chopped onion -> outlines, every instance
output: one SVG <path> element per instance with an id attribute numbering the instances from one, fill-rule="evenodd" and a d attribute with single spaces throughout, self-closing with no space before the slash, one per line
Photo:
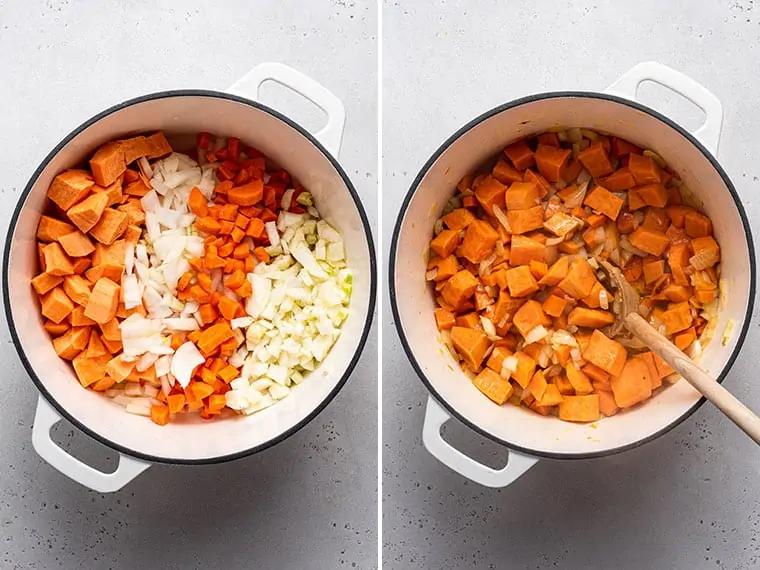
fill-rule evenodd
<path id="1" fill-rule="evenodd" d="M 507 233 L 512 234 L 512 230 L 508 221 L 507 217 L 503 211 L 498 205 L 493 205 L 493 211 L 494 215 Z"/>
<path id="2" fill-rule="evenodd" d="M 186 388 L 190 381 L 193 373 L 196 367 L 205 362 L 205 358 L 200 352 L 193 342 L 188 341 L 181 345 L 176 351 L 171 361 L 171 366 L 170 370 L 183 389 Z"/>
<path id="3" fill-rule="evenodd" d="M 539 341 L 544 339 L 549 334 L 546 328 L 542 325 L 538 325 L 529 332 L 525 337 L 525 344 L 532 344 Z"/>

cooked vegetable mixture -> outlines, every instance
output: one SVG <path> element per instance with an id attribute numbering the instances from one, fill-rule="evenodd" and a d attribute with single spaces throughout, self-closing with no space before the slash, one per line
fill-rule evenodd
<path id="1" fill-rule="evenodd" d="M 353 275 L 346 267 L 342 236 L 320 217 L 311 194 L 292 180 L 288 172 L 272 165 L 263 154 L 233 138 L 225 139 L 201 132 L 191 156 L 174 152 L 163 132 L 107 143 L 95 152 L 87 169 L 70 169 L 56 176 L 48 191 L 49 207 L 40 220 L 37 233 L 41 273 L 32 280 L 56 353 L 71 363 L 82 386 L 104 393 L 133 413 L 145 415 L 161 426 L 180 413 L 198 411 L 206 420 L 218 416 L 227 408 L 250 415 L 280 400 L 327 356 L 347 316 Z"/>
<path id="2" fill-rule="evenodd" d="M 543 415 L 553 414 L 566 421 L 591 422 L 646 400 L 668 380 L 677 380 L 667 363 L 615 327 L 614 297 L 598 262 L 601 258 L 620 268 L 641 297 L 640 313 L 682 350 L 696 357 L 711 335 L 717 311 L 721 250 L 714 238 L 711 220 L 695 207 L 684 204 L 690 193 L 658 155 L 624 140 L 579 128 L 548 132 L 509 144 L 495 162 L 463 178 L 435 226 L 427 274 L 436 291 L 435 320 L 448 347 L 478 389 L 497 404 L 522 404 Z"/>

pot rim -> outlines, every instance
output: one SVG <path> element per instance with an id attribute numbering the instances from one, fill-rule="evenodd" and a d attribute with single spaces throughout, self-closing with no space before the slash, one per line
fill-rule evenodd
<path id="1" fill-rule="evenodd" d="M 483 429 L 460 414 L 453 405 L 443 399 L 424 373 L 411 348 L 403 327 L 397 301 L 396 280 L 396 262 L 401 228 L 409 205 L 418 187 L 438 158 L 462 136 L 483 122 L 504 111 L 541 100 L 565 98 L 582 98 L 599 99 L 617 103 L 648 114 L 675 130 L 693 144 L 713 166 L 724 182 L 737 208 L 744 230 L 748 248 L 750 276 L 749 291 L 744 319 L 735 347 L 717 378 L 721 384 L 740 353 L 750 325 L 756 286 L 756 263 L 754 246 L 749 222 L 744 208 L 733 184 L 725 171 L 714 156 L 689 132 L 671 119 L 657 111 L 639 103 L 616 95 L 590 91 L 555 91 L 535 94 L 519 98 L 490 109 L 470 121 L 445 140 L 420 169 L 402 203 L 392 234 L 388 271 L 390 303 L 394 323 L 405 353 L 415 371 L 429 392 L 446 410 L 449 414 L 480 435 L 510 449 L 536 457 L 552 459 L 589 459 L 614 455 L 643 445 L 663 435 L 683 422 L 706 402 L 706 398 L 702 397 L 678 418 L 649 436 L 628 444 L 600 451 L 577 453 L 548 452 L 524 447 L 498 437 Z"/>
<path id="2" fill-rule="evenodd" d="M 192 465 L 215 464 L 240 459 L 262 451 L 286 439 L 304 427 L 323 411 L 343 387 L 356 366 L 366 344 L 371 328 L 376 300 L 377 266 L 374 242 L 368 219 L 359 195 L 346 173 L 337 161 L 311 133 L 294 121 L 281 113 L 261 103 L 239 96 L 214 90 L 196 89 L 180 89 L 156 92 L 129 99 L 104 110 L 84 122 L 65 137 L 50 151 L 34 172 L 18 199 L 7 231 L 2 268 L 3 303 L 13 343 L 27 373 L 40 393 L 55 409 L 60 415 L 93 439 L 120 453 L 153 463 L 176 465 Z M 235 453 L 203 459 L 178 459 L 147 454 L 115 443 L 95 432 L 72 416 L 48 391 L 35 372 L 20 341 L 16 328 L 9 296 L 9 256 L 17 222 L 26 199 L 43 171 L 57 154 L 70 142 L 95 123 L 128 107 L 145 102 L 174 97 L 203 97 L 223 99 L 243 104 L 269 114 L 297 131 L 319 150 L 338 172 L 351 196 L 359 214 L 368 245 L 370 272 L 370 287 L 367 314 L 357 349 L 337 384 L 318 406 L 294 426 L 277 436 L 259 445 Z"/>

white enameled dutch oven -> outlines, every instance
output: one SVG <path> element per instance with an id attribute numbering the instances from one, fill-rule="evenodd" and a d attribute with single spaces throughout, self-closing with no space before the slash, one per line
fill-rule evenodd
<path id="1" fill-rule="evenodd" d="M 728 295 L 721 310 L 714 340 L 706 347 L 700 364 L 722 381 L 739 352 L 749 324 L 755 289 L 755 258 L 748 220 L 732 183 L 715 158 L 722 124 L 722 106 L 716 97 L 693 80 L 659 63 L 639 63 L 605 92 L 558 92 L 530 96 L 502 105 L 478 117 L 449 138 L 421 169 L 402 205 L 393 236 L 390 260 L 391 304 L 400 338 L 416 371 L 430 391 L 423 429 L 423 445 L 439 460 L 471 480 L 490 487 L 505 487 L 535 464 L 539 458 L 572 459 L 599 457 L 627 450 L 660 436 L 691 415 L 704 401 L 686 381 L 678 382 L 642 405 L 592 424 L 571 424 L 512 405 L 497 406 L 481 394 L 461 371 L 440 339 L 433 316 L 434 298 L 425 281 L 425 251 L 433 233 L 433 226 L 460 179 L 515 140 L 556 127 L 584 127 L 616 135 L 659 153 L 682 177 L 713 222 L 716 237 L 722 248 L 722 270 Z M 637 86 L 648 79 L 680 93 L 705 112 L 705 124 L 693 134 L 659 113 L 636 102 Z M 507 465 L 500 470 L 484 466 L 442 440 L 439 428 L 452 417 L 510 449 Z M 721 336 L 730 322 L 734 330 L 726 344 L 721 344 Z"/>
<path id="2" fill-rule="evenodd" d="M 353 185 L 335 158 L 340 148 L 345 120 L 344 106 L 332 93 L 306 76 L 284 65 L 271 63 L 259 65 L 226 92 L 198 90 L 167 91 L 136 98 L 101 112 L 71 133 L 45 158 L 28 183 L 16 207 L 7 237 L 3 270 L 4 302 L 13 341 L 25 367 L 40 393 L 31 437 L 38 455 L 67 476 L 99 492 L 117 491 L 153 463 L 184 464 L 217 463 L 244 457 L 278 443 L 308 423 L 328 404 L 346 382 L 358 360 L 370 329 L 375 298 L 376 260 L 368 220 Z M 313 193 L 322 216 L 342 232 L 345 239 L 347 262 L 355 275 L 349 315 L 341 335 L 323 363 L 283 401 L 252 416 L 206 421 L 199 418 L 157 426 L 144 417 L 131 415 L 98 393 L 82 389 L 69 363 L 58 358 L 42 325 L 37 302 L 28 282 L 37 272 L 35 234 L 47 190 L 55 174 L 85 160 L 100 144 L 136 133 L 162 129 L 170 139 L 205 131 L 238 138 L 255 147 L 280 164 Z M 49 429 L 63 418 L 120 454 L 118 467 L 112 474 L 103 473 L 78 461 L 52 442 Z M 270 79 L 301 94 L 327 113 L 327 123 L 323 130 L 313 135 L 283 115 L 256 101 L 260 85 Z"/>

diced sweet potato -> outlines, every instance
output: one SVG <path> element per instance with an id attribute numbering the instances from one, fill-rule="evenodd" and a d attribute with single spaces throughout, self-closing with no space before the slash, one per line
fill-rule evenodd
<path id="1" fill-rule="evenodd" d="M 464 239 L 459 249 L 459 254 L 468 260 L 472 263 L 479 263 L 491 254 L 499 237 L 499 235 L 490 224 L 481 220 L 476 220 L 471 223 L 467 227 Z"/>
<path id="2" fill-rule="evenodd" d="M 573 231 L 581 224 L 580 220 L 563 212 L 559 211 L 550 216 L 543 224 L 543 227 L 558 236 L 564 236 Z"/>
<path id="3" fill-rule="evenodd" d="M 136 244 L 139 240 L 141 236 L 142 232 L 141 227 L 134 225 L 128 225 L 126 230 L 123 236 L 126 242 Z"/>
<path id="4" fill-rule="evenodd" d="M 536 207 L 541 204 L 539 189 L 536 183 L 532 182 L 515 182 L 506 190 L 505 199 L 507 210 L 525 210 Z"/>
<path id="5" fill-rule="evenodd" d="M 522 234 L 542 228 L 544 220 L 543 215 L 543 206 L 536 206 L 523 210 L 511 210 L 507 212 L 507 219 L 513 234 Z"/>
<path id="6" fill-rule="evenodd" d="M 455 348 L 466 363 L 476 372 L 480 367 L 490 343 L 485 333 L 479 330 L 455 326 L 451 330 L 451 338 Z"/>
<path id="7" fill-rule="evenodd" d="M 623 167 L 608 176 L 601 179 L 600 182 L 604 187 L 611 191 L 616 192 L 630 189 L 634 187 L 636 183 L 635 180 L 627 167 Z"/>
<path id="8" fill-rule="evenodd" d="M 123 197 L 122 190 L 122 177 L 120 177 L 113 183 L 106 187 L 96 185 L 90 190 L 94 193 L 102 193 L 108 196 L 107 207 L 121 203 Z"/>
<path id="9" fill-rule="evenodd" d="M 595 328 L 586 348 L 582 352 L 584 358 L 613 376 L 620 376 L 626 361 L 627 355 L 626 349 L 617 341 L 610 339 L 603 333 L 599 330 Z"/>
<path id="10" fill-rule="evenodd" d="M 110 353 L 107 351 L 101 340 L 99 335 L 95 332 L 91 332 L 91 333 L 87 348 L 85 352 L 85 357 L 90 358 L 96 358 L 102 356 L 109 356 Z M 102 366 L 105 367 L 105 364 Z"/>
<path id="11" fill-rule="evenodd" d="M 505 160 L 499 159 L 497 163 L 492 170 L 492 176 L 503 184 L 510 184 L 510 183 L 523 181 L 523 173 L 512 166 Z"/>
<path id="12" fill-rule="evenodd" d="M 458 308 L 468 299 L 474 294 L 478 284 L 478 280 L 474 276 L 469 270 L 463 269 L 448 280 L 441 291 L 442 298 L 452 307 Z"/>
<path id="13" fill-rule="evenodd" d="M 657 260 L 654 260 L 643 263 L 643 270 L 644 280 L 646 284 L 652 284 L 663 276 L 665 267 L 665 262 L 662 258 Z"/>
<path id="14" fill-rule="evenodd" d="M 73 263 L 74 273 L 78 275 L 82 274 L 90 267 L 92 263 L 91 258 L 87 257 L 75 258 Z"/>
<path id="15" fill-rule="evenodd" d="M 578 154 L 578 160 L 582 163 L 584 168 L 595 178 L 599 178 L 613 172 L 613 167 L 606 150 L 601 142 L 595 142 Z"/>
<path id="16" fill-rule="evenodd" d="M 73 366 L 78 379 L 83 387 L 87 387 L 104 378 L 104 369 L 109 359 L 103 355 L 96 357 L 88 357 L 85 353 L 81 352 L 72 361 Z"/>
<path id="17" fill-rule="evenodd" d="M 489 175 L 484 178 L 475 188 L 475 196 L 478 201 L 486 212 L 493 216 L 493 206 L 499 206 L 502 210 L 505 205 L 505 193 L 507 189 L 505 185 L 495 178 Z"/>
<path id="18" fill-rule="evenodd" d="M 45 242 L 59 241 L 61 237 L 77 230 L 72 225 L 52 217 L 43 215 L 40 218 L 36 235 L 38 240 Z"/>
<path id="19" fill-rule="evenodd" d="M 687 235 L 693 238 L 705 237 L 712 234 L 712 224 L 710 218 L 696 211 L 686 212 L 684 219 L 684 225 Z"/>
<path id="20" fill-rule="evenodd" d="M 657 183 L 651 183 L 636 187 L 637 192 L 643 201 L 649 206 L 660 208 L 664 208 L 668 202 L 668 193 L 663 184 Z"/>
<path id="21" fill-rule="evenodd" d="M 44 259 L 45 272 L 53 276 L 62 276 L 74 274 L 74 269 L 71 259 L 67 256 L 58 242 L 52 242 L 44 246 L 42 251 Z"/>
<path id="22" fill-rule="evenodd" d="M 662 255 L 670 243 L 670 241 L 664 233 L 648 229 L 641 226 L 629 235 L 629 241 L 635 247 L 645 252 L 658 257 Z"/>
<path id="23" fill-rule="evenodd" d="M 669 284 L 662 290 L 662 294 L 671 302 L 681 302 L 688 301 L 692 295 L 692 288 L 688 286 Z"/>
<path id="24" fill-rule="evenodd" d="M 624 201 L 602 186 L 598 186 L 585 196 L 584 205 L 591 207 L 594 210 L 600 212 L 612 220 L 616 220 L 623 205 Z"/>
<path id="25" fill-rule="evenodd" d="M 562 315 L 567 305 L 567 301 L 563 298 L 559 297 L 555 295 L 551 295 L 544 301 L 543 306 L 544 312 L 548 315 L 555 317 Z"/>
<path id="26" fill-rule="evenodd" d="M 652 381 L 650 376 L 649 369 L 645 362 L 639 359 L 631 359 L 625 362 L 624 366 L 619 375 L 613 375 L 611 382 L 612 391 L 617 407 L 624 408 L 630 407 L 649 398 L 652 393 Z"/>
<path id="27" fill-rule="evenodd" d="M 596 281 L 589 295 L 581 299 L 584 304 L 593 309 L 602 307 L 601 298 L 603 294 L 607 298 L 608 306 L 612 302 L 613 296 L 603 287 L 599 281 Z"/>
<path id="28" fill-rule="evenodd" d="M 553 379 L 556 386 L 558 390 L 563 396 L 570 395 L 575 395 L 575 391 L 572 385 L 567 378 L 566 374 L 557 374 Z"/>
<path id="29" fill-rule="evenodd" d="M 679 205 L 670 205 L 665 208 L 666 213 L 674 226 L 679 229 L 685 227 L 686 214 L 691 213 L 696 213 L 695 209 L 689 206 Z"/>
<path id="30" fill-rule="evenodd" d="M 91 330 L 90 327 L 72 327 L 63 335 L 53 340 L 53 345 L 55 350 L 59 357 L 68 360 L 72 360 L 87 347 L 88 342 Z"/>
<path id="31" fill-rule="evenodd" d="M 77 305 L 69 315 L 68 319 L 72 327 L 92 326 L 96 324 L 95 322 L 84 315 L 84 305 Z"/>
<path id="32" fill-rule="evenodd" d="M 124 381 L 130 374 L 134 368 L 136 362 L 125 362 L 122 358 L 120 354 L 110 359 L 107 363 L 105 368 L 105 372 L 118 383 Z"/>
<path id="33" fill-rule="evenodd" d="M 545 392 L 548 385 L 543 371 L 539 369 L 533 375 L 528 385 L 528 389 L 535 399 L 540 401 L 543 397 Z"/>
<path id="34" fill-rule="evenodd" d="M 570 262 L 569 258 L 567 256 L 563 256 L 551 265 L 547 274 L 539 282 L 540 285 L 544 285 L 557 286 L 567 275 L 569 270 Z"/>
<path id="35" fill-rule="evenodd" d="M 512 163 L 517 170 L 524 170 L 529 167 L 534 163 L 534 153 L 523 139 L 506 147 L 503 152 Z"/>
<path id="36" fill-rule="evenodd" d="M 148 150 L 147 159 L 157 159 L 169 154 L 172 152 L 171 146 L 165 136 L 162 132 L 158 132 L 145 138 Z"/>
<path id="37" fill-rule="evenodd" d="M 79 275 L 71 275 L 64 278 L 63 289 L 67 296 L 75 303 L 79 305 L 86 305 L 90 295 L 90 283 Z"/>
<path id="38" fill-rule="evenodd" d="M 720 249 L 717 243 L 712 236 L 706 236 L 693 239 L 691 244 L 694 255 L 689 261 L 692 266 L 699 270 L 703 270 L 713 266 L 720 261 Z"/>
<path id="39" fill-rule="evenodd" d="M 544 392 L 543 396 L 541 400 L 537 400 L 538 405 L 544 407 L 559 405 L 564 401 L 565 397 L 559 391 L 559 390 L 555 384 L 548 384 Z"/>
<path id="40" fill-rule="evenodd" d="M 49 274 L 47 273 L 41 273 L 32 279 L 31 283 L 35 291 L 39 295 L 43 295 L 63 282 L 63 277 Z"/>
<path id="41" fill-rule="evenodd" d="M 615 402 L 612 392 L 604 390 L 597 390 L 596 393 L 599 399 L 599 408 L 601 413 L 606 417 L 610 417 L 616 414 L 620 410 Z"/>
<path id="42" fill-rule="evenodd" d="M 129 224 L 139 226 L 145 223 L 145 213 L 139 200 L 131 199 L 117 207 L 117 210 L 126 213 L 129 218 Z"/>
<path id="43" fill-rule="evenodd" d="M 507 270 L 507 282 L 509 293 L 512 297 L 523 297 L 535 293 L 539 288 L 537 283 L 530 270 L 529 266 L 522 265 L 517 267 Z"/>
<path id="44" fill-rule="evenodd" d="M 565 396 L 559 404 L 558 410 L 560 419 L 565 421 L 580 422 L 592 422 L 600 419 L 600 406 L 599 397 L 596 393 L 587 395 Z"/>
<path id="45" fill-rule="evenodd" d="M 101 193 L 91 195 L 82 201 L 70 208 L 67 212 L 68 217 L 77 228 L 85 233 L 89 232 L 98 222 L 106 209 L 108 202 L 108 195 Z"/>
<path id="46" fill-rule="evenodd" d="M 451 230 L 459 230 L 466 229 L 469 224 L 475 220 L 475 215 L 465 208 L 459 208 L 442 217 L 443 222 L 446 227 Z"/>
<path id="47" fill-rule="evenodd" d="M 48 198 L 63 210 L 66 211 L 74 205 L 82 200 L 86 197 L 94 183 L 93 179 L 89 172 L 82 170 L 73 169 L 62 172 L 55 177 L 47 193 Z"/>
<path id="48" fill-rule="evenodd" d="M 437 255 L 442 258 L 444 258 L 452 254 L 458 246 L 460 242 L 460 232 L 455 230 L 443 230 L 430 242 L 430 249 Z"/>
<path id="49" fill-rule="evenodd" d="M 591 382 L 591 381 L 587 375 L 573 363 L 569 362 L 566 367 L 566 373 L 568 381 L 572 386 L 576 394 L 581 395 L 588 394 L 594 391 Z"/>
<path id="50" fill-rule="evenodd" d="M 120 141 L 121 146 L 124 154 L 125 163 L 129 164 L 140 158 L 149 154 L 150 149 L 145 136 L 138 136 Z"/>
<path id="51" fill-rule="evenodd" d="M 92 237 L 101 243 L 108 245 L 112 244 L 115 240 L 122 236 L 126 230 L 130 219 L 126 213 L 111 208 L 107 208 L 96 225 L 89 232 Z"/>
<path id="52" fill-rule="evenodd" d="M 113 281 L 107 278 L 101 278 L 95 283 L 85 308 L 85 315 L 98 323 L 106 323 L 115 317 L 119 301 L 120 290 L 120 286 Z"/>
<path id="53" fill-rule="evenodd" d="M 655 161 L 651 157 L 635 154 L 631 154 L 629 158 L 628 168 L 638 184 L 662 183 L 662 171 Z"/>
<path id="54" fill-rule="evenodd" d="M 528 237 L 520 235 L 516 235 L 511 238 L 509 262 L 511 266 L 526 265 L 533 261 L 544 261 L 545 245 Z"/>
<path id="55" fill-rule="evenodd" d="M 536 326 L 549 326 L 550 322 L 540 303 L 534 299 L 530 299 L 523 304 L 514 314 L 513 321 L 514 325 L 523 337 L 527 336 Z"/>
<path id="56" fill-rule="evenodd" d="M 615 319 L 614 315 L 608 311 L 593 309 L 589 309 L 582 307 L 575 307 L 568 315 L 568 324 L 581 327 L 600 328 L 614 323 Z"/>
<path id="57" fill-rule="evenodd" d="M 636 188 L 631 188 L 628 192 L 628 205 L 631 212 L 633 212 L 646 206 L 646 204 Z"/>
<path id="58" fill-rule="evenodd" d="M 68 255 L 72 257 L 82 257 L 90 255 L 95 250 L 94 246 L 88 237 L 81 232 L 76 230 L 59 238 L 59 242 L 66 253 Z"/>
<path id="59" fill-rule="evenodd" d="M 558 287 L 573 298 L 580 299 L 585 297 L 590 294 L 597 280 L 593 270 L 585 259 L 579 257 L 573 260 L 565 277 L 559 282 Z"/>
<path id="60" fill-rule="evenodd" d="M 514 389 L 509 380 L 504 378 L 499 374 L 488 368 L 484 368 L 473 380 L 474 385 L 485 395 L 494 402 L 500 405 L 504 404 L 512 394 Z"/>
<path id="61" fill-rule="evenodd" d="M 691 308 L 688 302 L 671 304 L 669 308 L 662 313 L 661 319 L 666 328 L 668 334 L 673 334 L 685 330 L 691 326 L 693 319 L 691 312 Z"/>
<path id="62" fill-rule="evenodd" d="M 497 373 L 501 372 L 504 360 L 506 358 L 512 354 L 506 347 L 502 346 L 496 346 L 489 357 L 487 361 L 486 366 Z"/>
<path id="63" fill-rule="evenodd" d="M 439 307 L 434 311 L 437 326 L 439 330 L 447 330 L 453 327 L 455 323 L 455 317 L 453 313 L 444 309 Z"/>
<path id="64" fill-rule="evenodd" d="M 571 154 L 570 150 L 553 147 L 543 144 L 539 144 L 534 155 L 539 172 L 550 182 L 556 182 L 560 180 L 564 171 L 567 166 Z"/>
<path id="65" fill-rule="evenodd" d="M 126 170 L 125 154 L 122 145 L 118 142 L 108 142 L 99 148 L 90 160 L 90 166 L 92 171 L 92 175 L 96 183 L 101 186 L 108 186 L 114 183 Z"/>
<path id="66" fill-rule="evenodd" d="M 527 387 L 535 372 L 537 362 L 529 355 L 523 351 L 519 351 L 514 354 L 518 361 L 517 370 L 510 376 L 524 389 Z"/>

